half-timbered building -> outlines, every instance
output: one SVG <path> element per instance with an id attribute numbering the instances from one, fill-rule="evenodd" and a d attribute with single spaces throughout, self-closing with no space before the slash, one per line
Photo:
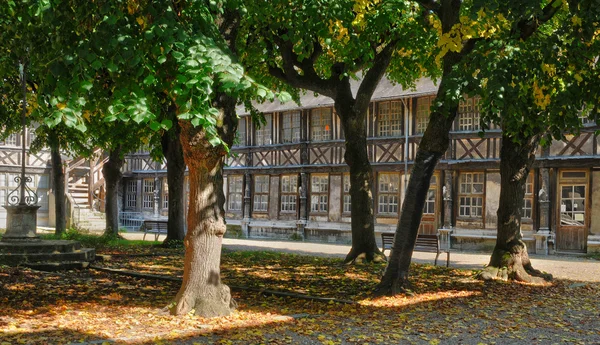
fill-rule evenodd
<path id="1" fill-rule="evenodd" d="M 349 171 L 344 161 L 344 134 L 330 98 L 309 93 L 301 97 L 301 104 L 273 102 L 255 105 L 264 114 L 265 125 L 257 126 L 247 112 L 240 107 L 238 135 L 225 171 L 226 216 L 230 233 L 252 238 L 273 238 L 348 243 L 350 239 L 350 216 Z M 531 251 L 544 254 L 556 252 L 582 253 L 600 250 L 600 211 L 600 188 L 600 143 L 595 133 L 599 126 L 583 118 L 584 126 L 579 136 L 566 135 L 564 139 L 538 150 L 536 162 L 528 178 L 523 206 L 522 233 Z M 466 98 L 460 105 L 450 138 L 449 149 L 438 164 L 428 193 L 420 230 L 423 234 L 440 234 L 444 243 L 457 250 L 484 249 L 494 246 L 500 182 L 499 168 L 501 131 L 493 126 L 480 136 L 480 112 L 477 98 Z M 368 151 L 373 170 L 373 189 L 376 232 L 394 232 L 416 151 L 429 119 L 430 107 L 438 88 L 431 80 L 420 80 L 414 89 L 406 90 L 383 79 L 373 96 L 368 115 Z M 123 227 L 137 228 L 146 217 L 166 216 L 169 198 L 165 164 L 153 163 L 146 149 L 126 155 L 121 188 L 121 219 Z M 0 200 L 4 200 L 20 164 L 19 139 L 16 135 L 0 145 Z M 85 167 L 81 179 L 71 173 L 69 181 L 87 181 L 89 204 L 93 204 L 103 180 L 100 172 L 103 159 L 100 155 L 91 162 L 71 161 L 72 171 Z M 28 155 L 28 167 L 35 175 L 39 196 L 50 195 L 48 155 Z M 40 223 L 50 224 L 47 198 L 42 200 Z M 0 228 L 3 224 L 3 210 L 0 210 Z"/>

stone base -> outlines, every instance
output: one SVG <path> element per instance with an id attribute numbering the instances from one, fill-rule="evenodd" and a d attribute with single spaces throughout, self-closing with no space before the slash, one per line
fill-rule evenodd
<path id="1" fill-rule="evenodd" d="M 38 205 L 34 206 L 22 205 L 17 205 L 15 206 L 3 206 L 7 211 L 7 227 L 6 232 L 3 236 L 1 242 L 12 242 L 35 241 L 40 240 L 36 233 L 37 219 L 37 210 L 41 207 Z"/>
<path id="2" fill-rule="evenodd" d="M 17 266 L 21 265 L 35 267 L 42 269 L 41 267 L 52 267 L 54 271 L 58 268 L 67 269 L 78 266 L 82 267 L 86 267 L 88 263 L 95 260 L 95 249 L 81 248 L 81 243 L 74 241 L 48 240 L 39 240 L 37 241 L 18 241 L 0 242 L 0 265 Z"/>

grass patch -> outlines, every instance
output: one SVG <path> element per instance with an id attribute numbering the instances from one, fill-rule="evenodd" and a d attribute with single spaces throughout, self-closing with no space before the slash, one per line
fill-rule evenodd
<path id="1" fill-rule="evenodd" d="M 50 240 L 71 240 L 80 242 L 84 248 L 94 248 L 100 252 L 106 251 L 107 252 L 121 251 L 130 252 L 142 251 L 159 246 L 162 242 L 155 241 L 129 240 L 113 235 L 100 235 L 92 234 L 76 229 L 72 228 L 67 230 L 64 234 L 58 236 L 54 234 L 46 234 L 39 236 L 43 239 Z"/>

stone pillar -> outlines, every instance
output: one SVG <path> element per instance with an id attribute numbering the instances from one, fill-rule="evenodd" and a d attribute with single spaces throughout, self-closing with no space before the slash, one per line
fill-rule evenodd
<path id="1" fill-rule="evenodd" d="M 244 176 L 245 181 L 245 185 L 243 201 L 243 217 L 241 223 L 242 236 L 245 238 L 249 238 L 249 230 L 250 232 L 249 225 L 251 216 L 252 180 L 252 176 L 247 171 Z"/>
<path id="2" fill-rule="evenodd" d="M 550 181 L 548 168 L 541 168 L 540 189 L 538 193 L 539 210 L 540 214 L 539 223 L 539 227 L 537 231 L 534 235 L 536 242 L 536 254 L 544 254 L 548 255 L 549 251 L 548 244 L 552 237 L 551 228 L 551 205 L 549 193 L 549 187 Z"/>
<path id="3" fill-rule="evenodd" d="M 442 224 L 442 228 L 438 230 L 440 237 L 441 246 L 445 247 L 446 249 L 450 249 L 451 245 L 451 235 L 453 227 L 452 221 L 453 211 L 453 171 L 449 170 L 444 170 L 444 183 L 442 187 L 442 195 L 444 210 L 444 215 Z"/>
<path id="4" fill-rule="evenodd" d="M 37 217 L 37 210 L 41 207 L 38 205 L 31 206 L 27 205 L 22 205 L 10 206 L 3 206 L 7 211 L 6 232 L 2 238 L 3 242 L 34 241 L 39 241 L 39 238 L 36 233 Z"/>
<path id="5" fill-rule="evenodd" d="M 306 173 L 302 172 L 300 175 L 300 186 L 298 190 L 299 197 L 300 201 L 299 212 L 299 218 L 297 221 L 297 235 L 303 240 L 306 238 L 305 233 L 305 227 L 307 223 L 307 195 L 308 181 L 308 177 Z"/>

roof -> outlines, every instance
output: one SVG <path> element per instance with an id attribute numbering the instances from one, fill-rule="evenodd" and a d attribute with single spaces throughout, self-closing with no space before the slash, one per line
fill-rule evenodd
<path id="1" fill-rule="evenodd" d="M 375 101 L 387 99 L 404 98 L 413 97 L 421 95 L 429 95 L 437 93 L 438 87 L 433 80 L 426 78 L 422 78 L 417 81 L 414 88 L 403 89 L 401 85 L 395 83 L 384 77 L 380 82 L 375 91 L 371 99 Z M 310 109 L 335 105 L 333 99 L 313 92 L 304 90 L 300 98 L 300 106 L 292 101 L 286 103 L 282 103 L 277 100 L 271 102 L 257 103 L 253 103 L 257 110 L 262 113 L 269 113 L 302 109 Z M 355 96 L 360 85 L 361 80 L 351 80 L 351 88 L 353 96 Z M 237 109 L 238 115 L 248 115 L 249 113 L 241 104 Z"/>

